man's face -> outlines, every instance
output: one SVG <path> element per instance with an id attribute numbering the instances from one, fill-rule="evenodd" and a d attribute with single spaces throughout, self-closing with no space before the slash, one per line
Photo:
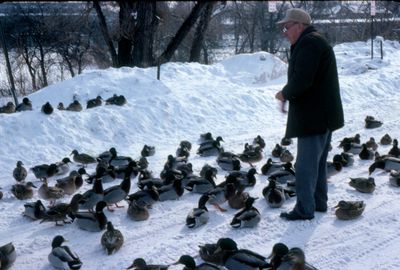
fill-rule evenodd
<path id="1" fill-rule="evenodd" d="M 286 38 L 287 38 L 292 45 L 296 42 L 301 33 L 300 28 L 300 23 L 294 22 L 288 22 L 283 25 L 282 32 L 285 37 Z"/>

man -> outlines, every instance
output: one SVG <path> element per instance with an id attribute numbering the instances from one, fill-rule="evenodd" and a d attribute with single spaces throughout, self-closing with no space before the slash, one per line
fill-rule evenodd
<path id="1" fill-rule="evenodd" d="M 341 101 L 335 55 L 332 48 L 324 38 L 310 25 L 311 21 L 310 15 L 302 9 L 293 8 L 288 10 L 283 20 L 279 21 L 277 25 L 282 27 L 283 34 L 291 44 L 287 84 L 275 96 L 281 103 L 281 111 L 285 112 L 285 102 L 289 101 L 288 117 L 285 138 L 298 138 L 296 163 L 295 167 L 296 173 L 296 190 L 297 200 L 293 211 L 281 213 L 281 217 L 291 220 L 312 219 L 315 211 L 322 212 L 327 212 L 327 187 L 326 164 L 332 132 L 344 126 L 343 110 Z"/>

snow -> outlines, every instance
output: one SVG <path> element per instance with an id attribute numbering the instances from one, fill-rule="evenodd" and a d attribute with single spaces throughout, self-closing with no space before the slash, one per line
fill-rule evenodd
<path id="1" fill-rule="evenodd" d="M 257 175 L 257 186 L 247 189 L 251 195 L 259 198 L 255 203 L 263 218 L 255 229 L 233 229 L 229 224 L 236 210 L 230 209 L 223 213 L 209 206 L 210 220 L 205 226 L 192 230 L 185 226 L 186 215 L 197 205 L 199 195 L 186 192 L 179 200 L 156 203 L 150 211 L 150 219 L 140 222 L 133 221 L 126 215 L 127 203 L 121 202 L 125 207 L 104 213 L 124 235 L 125 243 L 117 253 L 108 257 L 100 244 L 102 232 L 93 233 L 80 230 L 74 223 L 62 226 L 30 220 L 22 215 L 24 201 L 17 200 L 9 191 L 14 182 L 12 172 L 18 159 L 24 162 L 26 168 L 45 163 L 52 163 L 70 155 L 73 149 L 95 156 L 112 147 L 116 148 L 119 154 L 137 159 L 144 144 L 156 146 L 156 154 L 148 158 L 151 170 L 158 176 L 169 154 L 174 155 L 181 140 L 188 140 L 194 144 L 189 158 L 197 175 L 205 162 L 218 168 L 217 183 L 223 182 L 226 173 L 219 168 L 214 157 L 201 157 L 196 154 L 198 135 L 209 131 L 215 136 L 222 135 L 224 150 L 241 153 L 245 143 L 260 135 L 266 140 L 263 160 L 255 164 L 258 171 L 270 156 L 274 145 L 280 142 L 285 130 L 286 116 L 279 111 L 279 105 L 274 96 L 283 86 L 286 80 L 287 64 L 265 52 L 237 55 L 210 66 L 193 63 L 168 63 L 161 66 L 161 81 L 156 80 L 156 69 L 125 68 L 87 71 L 76 77 L 47 87 L 30 95 L 34 107 L 32 111 L 0 115 L 0 185 L 5 196 L 0 200 L 0 246 L 12 241 L 16 248 L 17 256 L 13 269 L 52 269 L 46 257 L 51 250 L 51 240 L 59 233 L 69 240 L 67 244 L 79 255 L 83 263 L 82 269 L 126 269 L 135 258 L 142 257 L 149 263 L 164 264 L 174 263 L 183 254 L 198 255 L 198 245 L 215 242 L 221 237 L 232 237 L 240 248 L 248 248 L 268 257 L 274 243 L 283 242 L 290 247 L 298 246 L 304 250 L 308 261 L 319 269 L 400 269 L 398 255 L 400 235 L 399 202 L 400 189 L 389 185 L 389 174 L 378 170 L 372 174 L 377 185 L 374 194 L 361 194 L 348 185 L 349 177 L 366 177 L 371 162 L 355 158 L 355 164 L 329 179 L 329 209 L 327 213 L 316 213 L 314 220 L 289 222 L 279 218 L 280 212 L 292 209 L 296 198 L 291 198 L 279 209 L 270 209 L 260 193 L 267 183 L 267 176 Z M 400 44 L 396 41 L 384 40 L 384 59 L 380 59 L 378 42 L 375 42 L 375 59 L 370 58 L 370 41 L 339 44 L 335 47 L 345 116 L 345 127 L 334 133 L 329 159 L 342 151 L 338 146 L 340 139 L 360 133 L 363 142 L 373 137 L 378 141 L 386 132 L 394 138 L 400 138 L 399 110 L 400 106 Z M 48 100 L 55 108 L 60 101 L 67 106 L 75 97 L 85 106 L 87 100 L 100 95 L 105 99 L 115 94 L 126 96 L 129 103 L 122 107 L 107 105 L 79 112 L 57 111 L 48 116 L 40 112 L 41 106 Z M 339 221 L 332 208 L 341 200 L 364 200 L 366 208 L 361 218 L 349 221 Z M 370 130 L 364 129 L 364 119 L 368 114 L 384 122 L 382 127 Z M 387 154 L 391 146 L 378 146 L 379 154 Z M 26 180 L 41 185 L 30 171 Z M 85 183 L 79 192 L 87 191 L 91 186 Z M 104 184 L 105 188 L 117 184 L 120 180 Z M 296 154 L 295 143 L 287 148 Z M 69 202 L 72 196 L 66 196 L 60 201 Z M 93 173 L 95 165 L 88 165 L 88 171 Z M 130 194 L 139 189 L 133 183 Z M 181 269 L 183 265 L 175 265 L 169 269 Z M 39 199 L 36 191 L 31 202 Z M 56 179 L 50 178 L 50 185 L 54 185 Z M 242 163 L 246 171 L 250 166 Z M 77 164 L 72 164 L 71 169 L 77 168 Z"/>

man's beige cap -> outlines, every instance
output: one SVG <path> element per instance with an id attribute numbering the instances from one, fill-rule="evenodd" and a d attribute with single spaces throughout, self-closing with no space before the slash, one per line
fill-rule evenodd
<path id="1" fill-rule="evenodd" d="M 283 24 L 289 22 L 297 22 L 305 24 L 311 24 L 311 18 L 309 14 L 305 11 L 303 9 L 297 8 L 291 8 L 293 9 L 288 9 L 284 18 L 276 23 L 278 25 Z"/>

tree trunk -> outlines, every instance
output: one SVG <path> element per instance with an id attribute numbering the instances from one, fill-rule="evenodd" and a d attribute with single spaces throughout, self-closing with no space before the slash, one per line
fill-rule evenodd
<path id="1" fill-rule="evenodd" d="M 215 2 L 207 2 L 207 3 L 203 11 L 198 25 L 196 29 L 195 35 L 193 40 L 192 45 L 190 52 L 190 57 L 189 61 L 192 62 L 200 62 L 200 56 L 205 36 L 205 33 L 208 27 L 209 22 L 211 18 L 212 13 Z"/>
<path id="2" fill-rule="evenodd" d="M 44 50 L 42 44 L 39 43 L 38 46 L 39 46 L 40 58 L 39 60 L 41 69 L 43 85 L 41 86 L 44 87 L 48 86 L 47 75 L 45 64 L 45 57 Z"/>
<path id="3" fill-rule="evenodd" d="M 158 25 L 159 20 L 156 15 L 156 1 L 139 1 L 137 4 L 137 22 L 135 31 L 134 35 L 133 64 L 134 66 L 143 67 L 147 67 L 155 65 L 153 53 L 154 34 Z"/>
<path id="4" fill-rule="evenodd" d="M 161 64 L 170 61 L 174 53 L 180 44 L 189 32 L 196 21 L 200 15 L 201 12 L 203 8 L 207 3 L 199 0 L 193 8 L 190 14 L 186 19 L 177 32 L 172 40 L 171 40 L 166 49 L 161 55 L 158 59 L 158 62 Z"/>
<path id="5" fill-rule="evenodd" d="M 120 8 L 119 17 L 120 35 L 118 43 L 118 67 L 127 66 L 132 66 L 132 44 L 134 24 L 134 20 L 132 14 L 134 14 L 133 2 L 128 0 L 121 0 L 118 1 Z"/>
<path id="6" fill-rule="evenodd" d="M 113 67 L 119 67 L 117 54 L 111 38 L 109 34 L 105 18 L 100 6 L 98 0 L 93 0 L 93 5 L 96 11 L 99 22 L 100 28 L 104 39 L 107 45 L 110 54 L 112 59 L 112 63 Z"/>

